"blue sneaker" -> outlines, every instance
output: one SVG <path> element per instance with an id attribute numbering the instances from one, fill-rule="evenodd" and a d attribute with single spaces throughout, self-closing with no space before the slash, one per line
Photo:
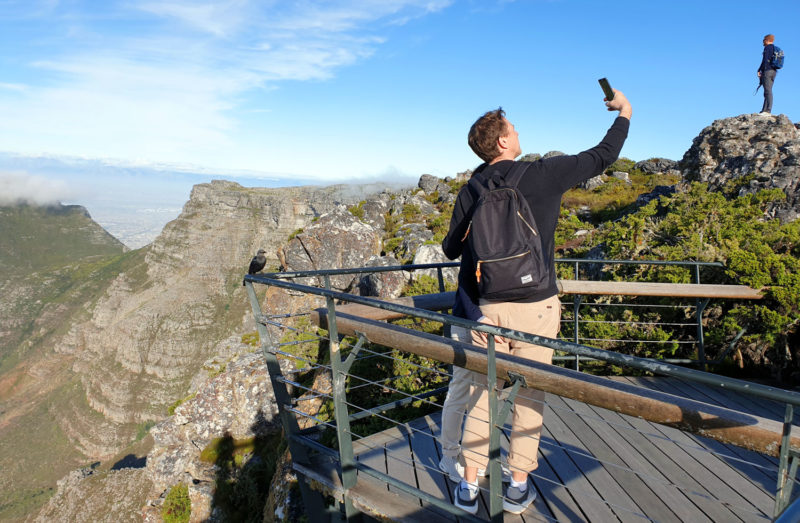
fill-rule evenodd
<path id="1" fill-rule="evenodd" d="M 504 511 L 514 514 L 519 514 L 525 511 L 530 504 L 536 499 L 537 493 L 530 481 L 526 481 L 526 491 L 522 491 L 519 487 L 513 487 L 510 483 L 506 488 L 504 493 L 503 506 Z"/>
<path id="2" fill-rule="evenodd" d="M 478 510 L 478 490 L 477 486 L 469 485 L 466 481 L 462 480 L 456 487 L 454 493 L 454 502 L 455 506 L 460 508 L 471 514 L 476 514 Z"/>

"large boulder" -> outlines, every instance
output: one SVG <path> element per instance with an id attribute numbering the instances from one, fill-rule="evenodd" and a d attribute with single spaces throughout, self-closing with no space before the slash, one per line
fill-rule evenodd
<path id="1" fill-rule="evenodd" d="M 413 260 L 413 265 L 418 265 L 451 262 L 445 255 L 440 244 L 432 244 L 428 243 L 420 246 L 417 250 Z M 457 266 L 453 268 L 446 268 L 442 270 L 444 281 L 452 284 L 456 283 L 459 270 Z M 417 278 L 422 275 L 427 275 L 438 279 L 438 269 L 422 269 L 414 272 L 412 277 Z"/>
<path id="2" fill-rule="evenodd" d="M 437 190 L 440 180 L 436 177 L 429 174 L 422 174 L 418 183 L 418 187 L 423 190 L 426 194 L 430 194 Z"/>
<path id="3" fill-rule="evenodd" d="M 407 271 L 389 271 L 385 272 L 376 272 L 370 273 L 362 277 L 359 282 L 358 290 L 361 295 L 383 298 L 395 298 L 400 296 L 406 285 L 409 279 L 409 275 Z M 401 265 L 399 261 L 392 256 L 384 256 L 380 257 L 376 256 L 369 260 L 365 265 L 367 267 L 376 267 L 397 266 Z"/>
<path id="4" fill-rule="evenodd" d="M 640 161 L 635 164 L 634 168 L 648 174 L 680 174 L 679 165 L 676 161 L 664 158 L 651 158 L 646 160 Z"/>
<path id="5" fill-rule="evenodd" d="M 727 182 L 752 175 L 756 176 L 740 189 L 740 195 L 753 193 L 765 189 L 779 188 L 786 193 L 786 201 L 773 204 L 767 211 L 768 216 L 777 217 L 784 221 L 791 221 L 800 217 L 800 133 L 793 123 L 784 115 L 756 114 L 747 114 L 715 121 L 698 135 L 679 164 L 685 180 L 705 182 L 712 191 L 723 187 Z"/>
<path id="6" fill-rule="evenodd" d="M 370 257 L 379 253 L 381 236 L 378 230 L 371 226 L 362 222 L 345 209 L 342 208 L 322 216 L 322 217 L 293 238 L 284 249 L 285 262 L 289 271 L 303 271 L 346 268 L 355 268 L 363 266 Z M 330 278 L 332 288 L 342 291 L 349 291 L 352 287 L 356 275 L 337 275 Z M 309 284 L 322 285 L 321 278 L 315 278 Z"/>

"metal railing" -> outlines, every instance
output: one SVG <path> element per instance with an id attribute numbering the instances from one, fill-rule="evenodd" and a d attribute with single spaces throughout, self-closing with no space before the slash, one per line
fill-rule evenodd
<path id="1" fill-rule="evenodd" d="M 366 408 L 348 402 L 347 389 L 352 392 L 362 386 L 377 386 L 396 392 L 402 392 L 391 384 L 398 378 L 390 376 L 381 381 L 365 380 L 349 373 L 355 362 L 382 357 L 386 354 L 368 350 L 367 336 L 357 335 L 355 343 L 343 350 L 337 326 L 337 301 L 359 304 L 394 312 L 419 320 L 454 325 L 486 333 L 488 337 L 487 368 L 488 383 L 495 383 L 497 375 L 497 357 L 494 351 L 494 336 L 500 336 L 549 347 L 568 354 L 575 359 L 589 358 L 660 375 L 678 377 L 781 402 L 786 405 L 780 452 L 777 489 L 773 517 L 778 516 L 789 505 L 796 474 L 798 452 L 790 446 L 794 405 L 800 405 L 800 394 L 715 375 L 661 361 L 634 357 L 561 340 L 554 340 L 517 331 L 481 324 L 439 313 L 331 290 L 330 279 L 334 275 L 375 273 L 388 271 L 434 269 L 438 272 L 440 290 L 444 290 L 443 269 L 457 267 L 457 263 L 394 267 L 378 267 L 251 275 L 244 278 L 255 317 L 282 420 L 294 461 L 300 467 L 311 462 L 309 453 L 337 454 L 340 465 L 343 513 L 348 519 L 359 513 L 346 493 L 356 485 L 358 471 L 391 485 L 441 509 L 469 520 L 470 516 L 454 506 L 355 460 L 352 440 L 363 436 L 354 432 L 350 425 L 368 417 L 380 417 L 390 410 L 416 402 L 431 402 L 434 408 L 442 406 L 428 399 L 441 394 L 441 388 L 415 394 L 384 404 Z M 262 284 L 317 296 L 325 301 L 327 335 L 320 339 L 329 344 L 330 364 L 324 365 L 310 361 L 305 362 L 308 366 L 330 370 L 332 378 L 331 392 L 313 392 L 305 401 L 316 398 L 333 403 L 334 420 L 310 415 L 297 407 L 297 401 L 288 393 L 287 384 L 298 390 L 309 389 L 307 385 L 282 377 L 277 357 L 295 357 L 269 331 L 268 326 L 283 326 L 275 317 L 263 315 L 253 284 Z M 490 456 L 499 456 L 501 432 L 511 403 L 524 382 L 518 380 L 513 383 L 508 399 L 503 406 L 495 394 L 490 395 L 491 421 Z M 499 459 L 490 461 L 489 514 L 493 520 L 502 521 L 501 477 Z M 316 424 L 336 430 L 337 452 L 320 443 L 298 424 L 298 416 L 311 417 Z M 320 514 L 326 511 L 323 499 L 300 477 L 300 485 L 309 514 Z M 316 278 L 322 280 L 324 289 L 288 281 L 297 278 Z M 628 263 L 623 261 L 561 260 L 575 265 L 578 276 L 580 263 Z M 420 366 L 419 372 L 442 374 L 444 369 Z M 699 283 L 699 267 L 706 264 L 686 262 L 695 268 L 696 282 Z M 702 308 L 698 307 L 697 318 L 701 320 Z"/>

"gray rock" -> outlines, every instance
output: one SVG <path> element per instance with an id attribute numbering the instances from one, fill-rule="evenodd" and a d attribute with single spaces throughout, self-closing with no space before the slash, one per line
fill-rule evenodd
<path id="1" fill-rule="evenodd" d="M 676 186 L 665 186 L 656 186 L 651 192 L 639 195 L 634 205 L 638 208 L 643 206 L 655 199 L 659 199 L 663 196 L 669 196 L 675 193 L 677 189 Z"/>
<path id="2" fill-rule="evenodd" d="M 440 244 L 425 244 L 420 246 L 417 250 L 412 263 L 416 265 L 450 262 L 444 254 Z M 456 283 L 458 272 L 458 267 L 453 268 L 447 268 L 443 269 L 443 277 L 445 282 Z M 427 275 L 438 279 L 438 269 L 425 269 L 415 271 L 411 277 L 417 278 L 421 275 Z"/>
<path id="3" fill-rule="evenodd" d="M 390 205 L 390 197 L 386 194 L 382 194 L 374 199 L 367 200 L 362 206 L 363 214 L 362 221 L 370 225 L 374 228 L 379 230 L 383 230 L 385 226 L 385 219 L 384 215 L 388 212 Z"/>
<path id="4" fill-rule="evenodd" d="M 340 209 L 325 215 L 291 240 L 284 250 L 287 267 L 292 271 L 301 271 L 343 268 L 354 268 L 362 266 L 372 256 L 379 253 L 381 234 L 374 228 L 362 222 L 345 210 Z M 351 275 L 339 275 L 330 277 L 331 287 L 344 291 L 349 290 L 352 286 L 355 276 Z M 310 283 L 314 285 L 323 285 L 321 278 L 312 278 Z"/>
<path id="5" fill-rule="evenodd" d="M 591 178 L 579 184 L 578 187 L 588 190 L 593 190 L 603 185 L 608 180 L 608 176 L 604 174 L 599 175 Z"/>
<path id="6" fill-rule="evenodd" d="M 612 177 L 620 180 L 626 183 L 627 184 L 631 184 L 631 181 L 628 173 L 627 172 L 617 171 L 613 171 L 611 174 Z"/>
<path id="7" fill-rule="evenodd" d="M 534 162 L 542 158 L 541 154 L 535 153 L 530 153 L 520 157 L 518 161 L 525 162 Z"/>
<path id="8" fill-rule="evenodd" d="M 420 178 L 418 183 L 418 187 L 422 189 L 426 194 L 430 194 L 436 191 L 437 187 L 441 180 L 429 174 L 423 174 Z"/>
<path id="9" fill-rule="evenodd" d="M 640 161 L 635 164 L 634 168 L 648 174 L 666 174 L 675 172 L 679 172 L 678 166 L 678 162 L 676 161 L 664 158 L 651 158 L 651 159 Z"/>
<path id="10" fill-rule="evenodd" d="M 399 297 L 410 278 L 409 272 L 403 271 L 389 271 L 385 272 L 370 273 L 360 278 L 358 288 L 360 294 L 366 296 L 373 296 L 381 298 L 394 298 Z M 392 256 L 376 257 L 370 259 L 366 264 L 367 267 L 386 266 L 396 266 L 401 265 L 399 261 Z"/>
<path id="11" fill-rule="evenodd" d="M 541 158 L 543 159 L 547 159 L 553 157 L 559 156 L 563 156 L 566 154 L 560 151 L 554 150 L 555 151 L 550 151 L 544 154 L 545 155 Z"/>
<path id="12" fill-rule="evenodd" d="M 428 229 L 424 224 L 416 223 L 412 223 L 401 226 L 398 233 L 403 239 L 398 250 L 398 252 L 402 259 L 413 259 L 419 247 L 428 241 L 433 239 L 433 232 Z"/>

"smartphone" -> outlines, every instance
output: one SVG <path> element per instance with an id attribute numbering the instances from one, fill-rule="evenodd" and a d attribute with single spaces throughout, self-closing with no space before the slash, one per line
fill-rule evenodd
<path id="1" fill-rule="evenodd" d="M 613 100 L 615 94 L 610 85 L 607 79 L 605 77 L 598 80 L 599 83 L 605 95 L 607 101 Z"/>

